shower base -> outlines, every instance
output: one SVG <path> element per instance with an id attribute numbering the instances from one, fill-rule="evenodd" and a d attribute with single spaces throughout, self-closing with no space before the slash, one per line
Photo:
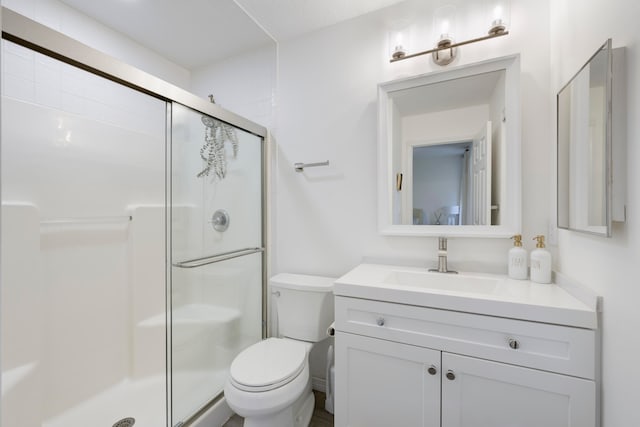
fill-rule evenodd
<path id="1" fill-rule="evenodd" d="M 135 427 L 161 427 L 166 426 L 166 382 L 164 374 L 135 381 L 125 380 L 85 401 L 57 416 L 43 422 L 41 427 L 100 426 L 110 427 L 116 422 L 124 418 L 131 417 L 135 419 Z M 180 397 L 178 404 L 174 406 L 174 420 L 187 419 L 193 407 L 207 403 L 198 401 L 204 393 L 209 396 L 215 395 L 222 391 L 227 374 L 227 370 L 214 372 L 206 371 L 183 373 L 176 376 L 174 380 L 174 387 L 179 387 L 174 393 L 179 393 Z"/>

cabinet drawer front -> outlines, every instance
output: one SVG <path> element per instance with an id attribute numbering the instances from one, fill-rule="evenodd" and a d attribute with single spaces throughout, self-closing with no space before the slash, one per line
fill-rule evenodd
<path id="1" fill-rule="evenodd" d="M 398 304 L 336 296 L 335 301 L 335 325 L 337 330 L 456 353 L 590 379 L 595 379 L 595 353 L 596 339 L 594 330 L 546 324 Z"/>

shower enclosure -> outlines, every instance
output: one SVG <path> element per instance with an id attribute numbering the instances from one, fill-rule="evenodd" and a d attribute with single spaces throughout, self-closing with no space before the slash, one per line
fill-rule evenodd
<path id="1" fill-rule="evenodd" d="M 10 11 L 3 10 L 2 71 L 1 208 L 0 347 L 1 378 L 0 427 L 127 426 L 145 427 L 174 426 L 187 422 L 220 398 L 229 365 L 239 351 L 262 338 L 265 332 L 265 237 L 264 128 L 161 81 L 108 58 Z"/>

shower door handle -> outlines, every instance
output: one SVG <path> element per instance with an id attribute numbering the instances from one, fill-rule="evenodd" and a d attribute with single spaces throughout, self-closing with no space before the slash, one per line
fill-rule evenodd
<path id="1" fill-rule="evenodd" d="M 248 248 L 216 254 L 212 255 L 179 262 L 173 264 L 174 267 L 183 268 L 193 268 L 219 262 L 260 252 L 264 252 L 264 248 L 259 248 Z"/>

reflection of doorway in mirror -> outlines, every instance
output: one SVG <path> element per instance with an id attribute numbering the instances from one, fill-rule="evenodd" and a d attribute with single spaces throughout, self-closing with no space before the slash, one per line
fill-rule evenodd
<path id="1" fill-rule="evenodd" d="M 472 140 L 458 142 L 432 145 L 413 145 L 412 150 L 412 167 L 413 171 L 412 194 L 412 207 L 414 214 L 414 224 L 429 225 L 461 225 L 461 213 L 466 205 L 463 195 L 467 186 L 472 145 Z"/>
<path id="2" fill-rule="evenodd" d="M 417 225 L 491 225 L 492 165 L 492 128 L 489 120 L 474 137 L 461 138 L 448 141 L 435 141 L 410 144 L 407 148 L 407 162 L 408 170 L 407 191 L 404 195 L 403 214 L 413 216 L 405 219 L 406 223 Z"/>
<path id="3" fill-rule="evenodd" d="M 471 211 L 471 218 L 465 223 L 475 225 L 491 225 L 491 188 L 492 166 L 492 152 L 491 123 L 489 120 L 484 128 L 480 130 L 473 140 L 472 149 L 472 171 L 470 184 L 471 188 L 465 196 L 469 198 L 467 205 Z"/>

